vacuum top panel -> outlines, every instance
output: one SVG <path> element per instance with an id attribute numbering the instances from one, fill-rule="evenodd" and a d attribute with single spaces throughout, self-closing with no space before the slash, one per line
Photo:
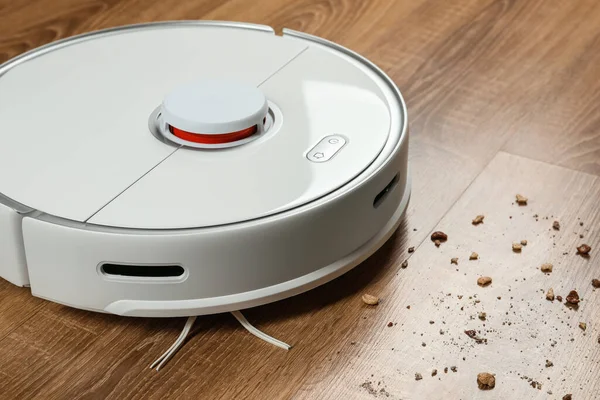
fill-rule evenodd
<path id="1" fill-rule="evenodd" d="M 37 50 L 0 67 L 0 194 L 29 207 L 60 218 L 101 225 L 145 229 L 173 229 L 222 225 L 264 217 L 310 203 L 349 183 L 375 160 L 386 144 L 392 123 L 383 81 L 367 67 L 338 51 L 309 41 L 235 26 L 167 23 L 101 32 L 71 39 Z"/>

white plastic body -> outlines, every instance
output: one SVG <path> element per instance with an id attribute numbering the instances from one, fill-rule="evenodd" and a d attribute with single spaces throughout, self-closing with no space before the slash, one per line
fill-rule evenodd
<path id="1" fill-rule="evenodd" d="M 303 292 L 343 274 L 377 250 L 397 228 L 410 197 L 406 108 L 397 88 L 380 70 L 359 56 L 339 46 L 302 33 L 284 30 L 284 40 L 289 41 L 287 60 L 278 68 L 270 64 L 271 71 L 259 80 L 268 99 L 275 99 L 282 108 L 283 126 L 296 141 L 286 142 L 296 160 L 288 165 L 297 167 L 288 175 L 292 178 L 303 172 L 312 179 L 287 184 L 278 181 L 270 192 L 278 201 L 266 206 L 248 184 L 247 180 L 216 182 L 195 187 L 175 184 L 177 179 L 192 183 L 201 163 L 192 150 L 174 149 L 157 141 L 152 143 L 138 137 L 154 160 L 139 171 L 133 166 L 124 167 L 125 179 L 110 180 L 111 175 L 102 175 L 99 189 L 79 195 L 82 205 L 70 210 L 53 198 L 75 175 L 61 182 L 52 195 L 38 201 L 43 206 L 40 211 L 23 199 L 35 199 L 36 188 L 19 186 L 17 181 L 3 177 L 12 193 L 24 195 L 18 199 L 29 207 L 26 211 L 0 204 L 0 225 L 13 239 L 0 261 L 10 269 L 0 269 L 0 275 L 18 284 L 30 282 L 32 293 L 36 296 L 78 308 L 121 315 L 161 317 L 198 315 L 237 310 L 274 301 Z M 311 151 L 326 135 L 338 133 L 325 114 L 313 113 L 312 106 L 321 107 L 320 97 L 310 98 L 315 102 L 306 104 L 306 113 L 295 115 L 287 112 L 300 104 L 292 95 L 285 97 L 285 81 L 277 81 L 278 74 L 294 76 L 311 57 L 321 57 L 316 50 L 326 51 L 356 70 L 340 75 L 357 79 L 356 88 L 363 90 L 363 106 L 372 108 L 370 121 L 352 119 L 358 110 L 350 110 L 348 116 L 354 123 L 343 128 L 341 133 L 348 132 L 348 142 L 326 162 L 310 161 Z M 162 278 L 116 276 L 104 274 L 102 263 L 145 265 L 178 264 L 185 269 L 182 276 Z M 222 205 L 226 213 L 193 213 L 195 200 L 200 201 L 202 190 L 216 188 L 227 191 L 227 196 L 215 201 L 226 202 L 238 194 L 254 200 L 238 209 Z M 267 143 L 276 144 L 283 131 L 254 141 L 243 148 L 249 158 Z M 267 36 L 274 33 L 267 27 L 234 24 L 226 29 L 259 31 Z M 364 140 L 363 153 L 354 145 L 362 140 L 357 133 L 373 128 L 372 140 Z M 287 200 L 284 195 L 293 189 L 301 189 L 301 202 L 297 194 Z M 328 90 L 321 88 L 317 92 L 326 103 Z M 174 207 L 165 207 L 169 199 L 182 200 Z M 190 176 L 180 176 L 183 167 L 189 167 Z M 125 163 L 118 150 L 115 163 Z M 90 173 L 91 163 L 84 161 L 83 166 Z M 322 72 L 337 70 L 324 65 Z M 205 205 L 216 200 L 208 195 Z M 332 86 L 329 92 L 336 96 L 336 88 Z M 292 158 L 285 152 L 277 157 Z M 362 130 L 352 132 L 357 123 Z M 261 168 L 258 160 L 251 168 Z M 383 129 L 388 136 L 378 136 Z M 347 95 L 346 103 L 355 97 Z M 157 210 L 169 209 L 169 214 Z"/>

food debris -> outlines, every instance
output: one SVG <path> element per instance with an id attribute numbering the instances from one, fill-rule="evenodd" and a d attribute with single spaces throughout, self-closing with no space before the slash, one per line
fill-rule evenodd
<path id="1" fill-rule="evenodd" d="M 389 321 L 391 322 L 388 322 L 387 327 L 393 327 L 393 322 Z"/>
<path id="2" fill-rule="evenodd" d="M 528 198 L 520 194 L 516 194 L 516 200 L 519 205 L 524 206 L 522 205 L 527 205 L 528 199 Z"/>
<path id="3" fill-rule="evenodd" d="M 477 260 L 479 257 L 478 253 L 474 252 L 472 252 L 469 258 L 469 260 Z"/>
<path id="4" fill-rule="evenodd" d="M 477 225 L 481 223 L 483 223 L 484 217 L 484 215 L 478 215 L 472 220 L 472 224 L 475 225 Z"/>
<path id="5" fill-rule="evenodd" d="M 516 242 L 512 244 L 512 250 L 515 252 L 520 252 L 522 249 L 522 245 L 520 243 L 516 243 Z"/>
<path id="6" fill-rule="evenodd" d="M 529 243 L 528 242 L 527 240 L 521 240 L 521 245 L 525 246 Z"/>
<path id="7" fill-rule="evenodd" d="M 556 298 L 555 297 L 554 293 L 553 288 L 549 288 L 546 294 L 546 299 L 552 301 Z"/>
<path id="8" fill-rule="evenodd" d="M 548 368 L 553 366 L 554 365 L 552 361 L 548 360 L 546 360 L 546 362 L 545 366 Z"/>
<path id="9" fill-rule="evenodd" d="M 579 295 L 578 295 L 577 291 L 573 290 L 571 291 L 570 291 L 566 298 L 566 302 L 573 305 L 577 305 L 580 301 Z"/>
<path id="10" fill-rule="evenodd" d="M 379 301 L 379 298 L 375 296 L 368 294 L 363 294 L 362 299 L 362 300 L 365 304 L 375 306 L 373 305 L 378 305 Z"/>
<path id="11" fill-rule="evenodd" d="M 542 264 L 540 268 L 542 272 L 547 273 L 551 273 L 553 269 L 553 264 L 549 263 L 544 263 L 546 264 Z"/>
<path id="12" fill-rule="evenodd" d="M 583 244 L 577 247 L 577 252 L 578 254 L 583 256 L 588 255 L 591 250 L 591 248 L 590 246 L 586 244 Z"/>
<path id="13" fill-rule="evenodd" d="M 584 332 L 587 328 L 587 324 L 583 322 L 579 322 L 579 328 L 583 330 Z"/>
<path id="14" fill-rule="evenodd" d="M 457 257 L 453 257 L 455 258 L 451 258 L 451 264 L 458 265 L 458 262 L 459 258 Z"/>
<path id="15" fill-rule="evenodd" d="M 560 230 L 560 224 L 558 220 L 555 220 L 552 225 L 553 229 L 558 230 Z"/>
<path id="16" fill-rule="evenodd" d="M 494 388 L 495 386 L 495 376 L 492 374 L 485 372 L 477 374 L 477 383 L 480 390 L 490 390 Z"/>
<path id="17" fill-rule="evenodd" d="M 440 240 L 435 240 L 434 243 L 436 247 L 439 247 L 441 244 Z"/>
<path id="18" fill-rule="evenodd" d="M 406 260 L 402 262 L 401 267 L 402 268 L 404 269 L 407 268 L 408 264 L 407 260 Z"/>
<path id="19" fill-rule="evenodd" d="M 444 369 L 444 373 L 447 373 L 448 371 L 448 367 L 445 367 Z"/>
<path id="20" fill-rule="evenodd" d="M 441 241 L 446 241 L 448 237 L 444 232 L 438 231 L 434 231 L 431 236 L 431 240 L 434 241 L 438 240 Z"/>
<path id="21" fill-rule="evenodd" d="M 415 249 L 414 247 L 409 247 L 408 249 L 408 253 L 413 253 Z"/>
<path id="22" fill-rule="evenodd" d="M 419 373 L 415 373 L 415 380 L 418 381 L 422 379 L 423 379 L 422 375 Z"/>
<path id="23" fill-rule="evenodd" d="M 457 372 L 457 367 L 455 366 L 451 366 L 450 368 L 452 372 Z"/>
<path id="24" fill-rule="evenodd" d="M 572 400 L 572 394 L 565 394 L 567 395 L 563 396 L 562 400 Z"/>
<path id="25" fill-rule="evenodd" d="M 595 288 L 600 288 L 600 280 L 598 279 L 592 279 L 592 286 Z"/>
<path id="26" fill-rule="evenodd" d="M 492 283 L 492 278 L 487 276 L 482 276 L 484 277 L 479 277 L 477 280 L 477 284 L 480 286 L 484 287 Z"/>
<path id="27" fill-rule="evenodd" d="M 557 297 L 556 295 L 556 299 L 560 302 L 562 302 L 563 299 L 562 296 L 558 295 Z"/>
<path id="28" fill-rule="evenodd" d="M 478 314 L 478 318 L 481 320 L 486 320 L 487 314 L 485 312 L 481 312 Z"/>
<path id="29" fill-rule="evenodd" d="M 478 336 L 475 330 L 464 330 L 465 334 L 476 341 L 476 343 L 480 344 L 483 343 L 487 343 L 487 339 L 486 338 L 482 338 Z"/>
<path id="30" fill-rule="evenodd" d="M 437 369 L 433 369 L 431 373 L 431 375 L 432 377 L 437 375 Z"/>

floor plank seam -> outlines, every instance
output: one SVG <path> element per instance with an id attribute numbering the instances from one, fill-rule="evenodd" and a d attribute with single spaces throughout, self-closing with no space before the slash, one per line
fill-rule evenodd
<path id="1" fill-rule="evenodd" d="M 565 170 L 580 174 L 584 174 L 585 175 L 596 179 L 600 178 L 600 175 L 568 167 L 563 165 L 555 164 L 551 163 L 547 161 L 532 157 L 514 153 L 510 151 L 502 149 L 498 151 L 494 157 L 499 153 L 504 153 L 513 156 L 532 161 L 542 163 L 546 165 L 561 168 Z"/>
<path id="2" fill-rule="evenodd" d="M 35 312 L 34 312 L 28 317 L 23 320 L 17 325 L 7 332 L 1 337 L 0 338 L 0 343 L 2 343 L 7 337 L 26 323 L 38 314 L 42 309 L 46 307 L 47 303 L 42 303 L 35 308 Z"/>

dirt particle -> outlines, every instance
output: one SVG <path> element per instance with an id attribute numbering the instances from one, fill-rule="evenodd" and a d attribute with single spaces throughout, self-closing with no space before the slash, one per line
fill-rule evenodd
<path id="1" fill-rule="evenodd" d="M 484 217 L 485 219 L 484 215 L 478 215 L 472 220 L 472 224 L 475 225 L 477 225 L 481 223 L 483 223 Z"/>
<path id="2" fill-rule="evenodd" d="M 600 280 L 598 279 L 592 279 L 592 286 L 595 288 L 600 288 Z"/>
<path id="3" fill-rule="evenodd" d="M 494 388 L 495 386 L 495 376 L 492 374 L 485 372 L 477 374 L 477 383 L 480 390 L 490 390 Z"/>
<path id="4" fill-rule="evenodd" d="M 573 305 L 577 305 L 580 301 L 579 295 L 578 295 L 577 291 L 573 290 L 569 292 L 569 293 L 566 297 L 566 302 Z"/>
<path id="5" fill-rule="evenodd" d="M 549 288 L 546 294 L 546 299 L 550 301 L 554 301 L 555 297 L 554 293 L 553 288 Z"/>
<path id="6" fill-rule="evenodd" d="M 554 365 L 552 361 L 548 360 L 547 359 L 545 364 L 546 368 L 552 367 Z"/>
<path id="7" fill-rule="evenodd" d="M 521 252 L 522 248 L 522 245 L 519 243 L 514 242 L 512 245 L 512 250 L 515 252 Z"/>
<path id="8" fill-rule="evenodd" d="M 556 299 L 560 302 L 562 302 L 563 299 L 562 296 L 558 295 L 557 297 L 556 295 Z"/>
<path id="9" fill-rule="evenodd" d="M 528 242 L 527 240 L 521 240 L 521 245 L 525 246 L 529 243 Z"/>
<path id="10" fill-rule="evenodd" d="M 559 229 L 560 231 L 560 224 L 558 220 L 555 220 L 552 225 L 553 229 L 558 231 Z"/>
<path id="11" fill-rule="evenodd" d="M 584 256 L 588 255 L 591 250 L 591 248 L 590 246 L 586 244 L 583 244 L 577 247 L 577 253 L 580 255 Z"/>
<path id="12" fill-rule="evenodd" d="M 584 332 L 587 328 L 587 324 L 583 322 L 579 322 L 579 325 L 578 325 L 580 329 L 582 329 Z"/>
<path id="13" fill-rule="evenodd" d="M 442 242 L 447 240 L 448 236 L 443 232 L 439 231 L 434 231 L 431 236 L 431 240 L 434 241 L 438 240 Z"/>
<path id="14" fill-rule="evenodd" d="M 419 373 L 415 373 L 415 380 L 418 381 L 423 379 L 422 375 Z"/>
<path id="15" fill-rule="evenodd" d="M 478 318 L 483 321 L 485 321 L 487 317 L 487 314 L 485 312 L 481 312 L 478 314 Z"/>
<path id="16" fill-rule="evenodd" d="M 451 264 L 458 265 L 458 262 L 459 258 L 457 257 L 453 257 L 455 258 L 451 258 Z"/>
<path id="17" fill-rule="evenodd" d="M 387 327 L 393 327 L 394 323 L 393 325 L 393 321 L 392 323 L 391 321 L 387 323 Z"/>
<path id="18" fill-rule="evenodd" d="M 457 367 L 455 366 L 451 366 L 450 368 L 452 372 L 457 372 Z"/>
<path id="19" fill-rule="evenodd" d="M 437 375 L 437 371 L 438 373 L 437 369 L 433 369 L 431 373 L 431 375 L 432 377 Z"/>
<path id="20" fill-rule="evenodd" d="M 424 342 L 423 341 L 421 345 L 423 346 L 421 347 L 426 347 L 426 343 Z"/>
<path id="21" fill-rule="evenodd" d="M 541 265 L 540 270 L 544 273 L 551 273 L 553 269 L 553 264 L 549 263 L 545 263 Z"/>
<path id="22" fill-rule="evenodd" d="M 410 310 L 411 306 L 409 304 L 406 308 Z"/>
<path id="23" fill-rule="evenodd" d="M 402 262 L 401 267 L 403 269 L 407 268 L 408 264 L 407 260 L 406 260 Z"/>
<path id="24" fill-rule="evenodd" d="M 409 247 L 408 249 L 408 253 L 413 253 L 415 249 L 414 247 Z"/>
<path id="25" fill-rule="evenodd" d="M 487 276 L 482 276 L 484 277 L 479 277 L 477 280 L 477 284 L 482 287 L 488 286 L 488 285 L 492 283 L 492 278 Z"/>
<path id="26" fill-rule="evenodd" d="M 478 253 L 474 252 L 472 252 L 469 258 L 469 260 L 477 260 L 479 257 Z"/>
<path id="27" fill-rule="evenodd" d="M 518 205 L 522 206 L 527 205 L 528 199 L 528 198 L 520 194 L 516 194 L 516 200 L 518 204 Z"/>
<path id="28" fill-rule="evenodd" d="M 572 394 L 567 394 L 563 396 L 562 400 L 572 400 Z"/>
<path id="29" fill-rule="evenodd" d="M 447 373 L 448 371 L 448 367 L 445 367 L 444 369 L 444 373 Z"/>
<path id="30" fill-rule="evenodd" d="M 379 304 L 379 298 L 375 296 L 368 294 L 363 294 L 362 299 L 363 302 L 368 305 L 374 306 Z"/>
<path id="31" fill-rule="evenodd" d="M 372 385 L 372 383 L 367 381 L 367 382 L 362 383 L 360 386 L 368 391 L 369 394 L 377 396 L 377 392 L 375 389 Z"/>

